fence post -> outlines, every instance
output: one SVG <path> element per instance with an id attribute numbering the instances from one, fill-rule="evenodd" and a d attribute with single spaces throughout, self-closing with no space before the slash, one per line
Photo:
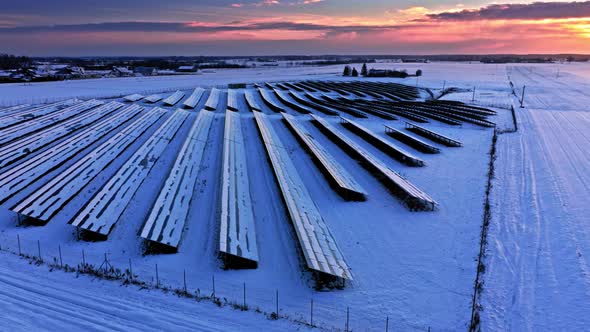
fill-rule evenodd
<path id="1" fill-rule="evenodd" d="M 20 241 L 20 237 L 18 233 L 17 235 L 17 239 L 18 247 L 19 256 L 22 256 L 21 247 Z"/>
<path id="2" fill-rule="evenodd" d="M 246 310 L 246 284 L 244 281 L 243 286 L 243 310 Z"/>
<path id="3" fill-rule="evenodd" d="M 186 275 L 186 271 L 184 268 L 183 273 L 184 290 L 185 294 L 187 294 L 187 288 Z"/>
<path id="4" fill-rule="evenodd" d="M 348 332 L 349 330 L 349 308 L 347 305 L 346 312 L 346 320 L 345 331 Z"/>
<path id="5" fill-rule="evenodd" d="M 310 324 L 313 328 L 314 327 L 313 318 L 313 313 L 314 305 L 313 298 L 311 298 L 311 302 L 310 317 Z"/>
<path id="6" fill-rule="evenodd" d="M 133 276 L 132 267 L 131 258 L 129 258 L 129 269 L 130 279 L 133 280 Z"/>
<path id="7" fill-rule="evenodd" d="M 277 288 L 276 293 L 276 308 L 277 320 L 279 317 L 279 292 Z"/>
<path id="8" fill-rule="evenodd" d="M 41 251 L 40 240 L 36 241 L 38 242 L 38 257 L 41 262 L 43 261 L 41 255 Z"/>
<path id="9" fill-rule="evenodd" d="M 389 319 L 387 315 L 386 320 L 386 326 L 385 331 L 388 332 L 389 328 Z"/>
<path id="10" fill-rule="evenodd" d="M 216 296 L 215 282 L 215 278 L 213 273 L 212 277 L 212 281 L 213 291 L 212 296 L 213 294 L 213 300 L 215 300 Z"/>
<path id="11" fill-rule="evenodd" d="M 61 245 L 58 245 L 59 256 L 60 262 L 60 268 L 63 268 L 63 262 L 61 249 Z"/>
<path id="12" fill-rule="evenodd" d="M 159 288 L 159 281 L 158 266 L 159 265 L 155 264 L 156 280 L 156 288 Z"/>

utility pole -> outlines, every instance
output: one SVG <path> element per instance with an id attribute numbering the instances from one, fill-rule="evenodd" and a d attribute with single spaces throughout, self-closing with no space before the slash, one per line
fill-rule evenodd
<path id="1" fill-rule="evenodd" d="M 527 85 L 523 86 L 523 89 L 521 97 L 520 106 L 522 108 L 524 108 L 524 100 L 525 94 L 526 86 Z"/>
<path id="2" fill-rule="evenodd" d="M 473 91 L 472 102 L 476 101 L 475 100 L 476 87 L 474 85 Z"/>

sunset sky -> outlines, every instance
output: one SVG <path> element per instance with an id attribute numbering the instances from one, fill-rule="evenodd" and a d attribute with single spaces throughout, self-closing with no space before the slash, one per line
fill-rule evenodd
<path id="1" fill-rule="evenodd" d="M 317 54 L 436 54 L 471 53 L 590 53 L 590 2 L 573 2 L 569 1 L 508 3 L 483 1 L 444 1 L 328 0 L 107 0 L 95 1 L 70 0 L 2 0 L 0 5 L 0 52 L 39 56 L 54 55 L 234 55 Z"/>

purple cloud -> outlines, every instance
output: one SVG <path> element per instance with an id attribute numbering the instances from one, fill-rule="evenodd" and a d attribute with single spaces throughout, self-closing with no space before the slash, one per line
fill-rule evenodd
<path id="1" fill-rule="evenodd" d="M 436 14 L 428 14 L 427 17 L 431 19 L 443 21 L 462 21 L 485 20 L 505 20 L 528 19 L 534 20 L 537 19 L 557 19 L 590 17 L 590 1 L 584 2 L 537 2 L 529 4 L 493 4 L 477 9 L 468 9 L 456 12 L 444 12 Z"/>

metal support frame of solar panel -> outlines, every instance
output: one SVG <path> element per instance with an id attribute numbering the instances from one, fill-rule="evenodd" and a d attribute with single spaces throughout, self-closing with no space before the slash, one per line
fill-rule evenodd
<path id="1" fill-rule="evenodd" d="M 226 268 L 257 268 L 259 260 L 255 227 L 255 220 L 252 203 L 247 165 L 247 149 L 243 138 L 240 115 L 228 109 L 226 112 L 224 134 L 222 179 L 221 184 L 221 197 L 220 206 L 221 210 L 220 223 L 219 249 Z"/>
<path id="2" fill-rule="evenodd" d="M 49 114 L 71 106 L 73 104 L 80 103 L 80 101 L 76 101 L 72 100 L 46 105 L 29 108 L 22 109 L 17 112 L 0 118 L 0 129 L 2 129 L 35 119 Z"/>
<path id="3" fill-rule="evenodd" d="M 259 113 L 254 113 L 256 123 L 281 192 L 283 200 L 286 206 L 308 269 L 316 273 L 316 277 L 319 282 L 326 280 L 335 279 L 339 281 L 351 280 L 352 276 L 349 268 L 329 229 L 299 175 L 296 168 L 291 159 L 287 150 L 282 145 L 266 115 Z"/>
<path id="4" fill-rule="evenodd" d="M 293 100 L 302 105 L 313 110 L 316 110 L 328 115 L 331 115 L 336 116 L 340 113 L 336 110 L 314 102 L 305 99 L 295 92 L 291 91 L 289 94 L 293 99 Z"/>
<path id="5" fill-rule="evenodd" d="M 306 97 L 315 103 L 327 106 L 338 111 L 346 113 L 357 118 L 368 118 L 367 114 L 372 112 L 368 112 L 362 111 L 356 108 L 347 106 L 342 102 L 334 98 L 324 95 L 320 98 L 314 96 L 310 94 L 306 94 Z M 322 98 L 325 96 L 327 98 Z"/>
<path id="6" fill-rule="evenodd" d="M 441 134 L 435 132 L 414 124 L 406 122 L 406 130 L 410 131 L 428 139 L 434 142 L 439 143 L 448 147 L 462 147 L 463 145 L 461 142 L 447 137 Z"/>
<path id="7" fill-rule="evenodd" d="M 397 116 L 403 117 L 407 119 L 421 123 L 427 123 L 429 122 L 428 118 L 405 110 L 397 109 L 381 104 L 375 102 L 367 101 L 356 101 L 352 103 L 356 107 L 370 107 L 380 111 L 393 114 Z"/>
<path id="8" fill-rule="evenodd" d="M 163 104 L 167 106 L 173 106 L 177 104 L 185 95 L 185 93 L 181 91 L 177 91 L 171 95 L 170 96 L 163 100 Z"/>
<path id="9" fill-rule="evenodd" d="M 435 112 L 429 111 L 419 107 L 414 107 L 403 105 L 396 105 L 391 107 L 398 110 L 401 110 L 428 118 L 450 125 L 457 126 L 461 126 L 462 122 L 452 117 Z"/>
<path id="10" fill-rule="evenodd" d="M 449 117 L 462 121 L 485 127 L 495 127 L 495 123 L 488 120 L 486 115 L 481 115 L 468 112 L 463 110 L 442 105 L 435 103 L 424 103 L 423 108 L 428 108 L 432 111 L 443 115 Z"/>
<path id="11" fill-rule="evenodd" d="M 33 224 L 45 224 L 56 214 L 103 170 L 126 150 L 151 126 L 167 112 L 162 109 L 155 108 L 144 115 L 87 154 L 82 158 L 62 172 L 32 194 L 14 206 L 11 210 L 26 218 L 27 221 Z"/>
<path id="12" fill-rule="evenodd" d="M 285 112 L 285 109 L 277 103 L 274 99 L 274 94 L 270 92 L 271 91 L 265 89 L 259 88 L 258 91 L 263 101 L 269 108 L 275 112 Z"/>
<path id="13" fill-rule="evenodd" d="M 275 83 L 275 91 L 277 88 L 284 91 L 290 91 L 290 88 L 283 83 Z"/>
<path id="14" fill-rule="evenodd" d="M 323 119 L 312 114 L 313 119 L 313 123 L 325 134 L 351 156 L 361 162 L 364 167 L 375 174 L 376 178 L 386 185 L 390 192 L 401 200 L 411 210 L 431 211 L 435 209 L 437 204 L 430 196 L 418 188 L 389 167 L 382 161 L 370 153 L 357 143 L 350 139 L 339 130 Z"/>
<path id="15" fill-rule="evenodd" d="M 124 100 L 128 102 L 136 102 L 144 98 L 144 96 L 140 94 L 131 94 L 133 95 L 128 95 L 123 97 Z"/>
<path id="16" fill-rule="evenodd" d="M 414 104 L 400 103 L 400 105 L 394 107 L 406 109 L 409 111 L 417 113 L 430 118 L 447 124 L 454 125 L 461 125 L 463 121 L 488 127 L 492 127 L 495 125 L 487 121 L 480 121 L 465 117 L 455 113 L 438 108 L 434 106 L 419 104 Z"/>
<path id="17" fill-rule="evenodd" d="M 202 98 L 204 94 L 205 90 L 202 88 L 195 88 L 191 94 L 183 103 L 184 108 L 194 109 L 198 104 Z"/>
<path id="18" fill-rule="evenodd" d="M 368 96 L 372 97 L 376 99 L 383 99 L 383 96 L 380 95 L 368 89 L 362 87 L 356 86 L 354 86 L 348 82 L 343 82 L 336 85 L 341 89 L 343 90 L 354 94 L 362 98 Z"/>
<path id="19" fill-rule="evenodd" d="M 421 152 L 431 154 L 436 154 L 441 152 L 440 148 L 435 147 L 430 144 L 425 142 L 422 140 L 415 137 L 409 135 L 401 131 L 387 125 L 385 125 L 385 130 L 386 134 L 411 147 Z"/>
<path id="20" fill-rule="evenodd" d="M 350 94 L 360 98 L 366 99 L 367 98 L 367 94 L 351 87 L 346 83 L 348 82 L 332 81 L 331 81 L 323 83 L 325 84 L 331 87 L 332 87 L 333 90 L 338 92 L 342 94 L 340 91 L 342 91 L 346 93 L 346 94 Z"/>
<path id="21" fill-rule="evenodd" d="M 140 236 L 149 243 L 148 251 L 173 252 L 177 251 L 187 219 L 188 214 L 193 197 L 209 133 L 215 116 L 214 112 L 201 110 L 193 124 L 190 131 L 160 192 L 143 227 Z"/>
<path id="22" fill-rule="evenodd" d="M 33 135 L 29 135 L 4 146 L 0 147 L 0 169 L 5 167 L 24 157 L 25 157 L 52 143 L 96 122 L 101 120 L 116 110 L 124 106 L 124 104 L 114 101 L 107 104 L 100 106 L 89 111 L 82 113 L 54 126 L 45 129 Z"/>
<path id="23" fill-rule="evenodd" d="M 306 91 L 294 83 L 288 82 L 284 82 L 283 85 L 287 87 L 290 90 L 294 90 L 298 92 L 304 92 Z"/>
<path id="24" fill-rule="evenodd" d="M 153 94 L 144 98 L 144 101 L 151 103 L 156 103 L 164 99 L 164 96 L 160 94 Z"/>
<path id="25" fill-rule="evenodd" d="M 449 100 L 436 100 L 436 103 L 450 106 L 454 108 L 457 108 L 465 110 L 473 113 L 478 114 L 485 116 L 495 115 L 498 113 L 497 112 L 490 109 L 485 108 L 477 106 L 471 105 L 466 104 L 462 102 Z"/>
<path id="26" fill-rule="evenodd" d="M 258 102 L 258 100 L 256 100 L 255 92 L 252 90 L 246 90 L 244 93 L 245 99 L 248 107 L 250 111 L 255 111 L 262 112 L 262 107 Z"/>
<path id="27" fill-rule="evenodd" d="M 320 144 L 312 136 L 303 126 L 297 118 L 288 114 L 283 114 L 284 121 L 306 151 L 331 185 L 341 197 L 348 201 L 365 201 L 367 193 L 348 171 Z"/>
<path id="28" fill-rule="evenodd" d="M 179 108 L 160 126 L 93 197 L 70 223 L 82 231 L 82 239 L 101 240 L 106 240 L 111 231 L 120 220 L 121 216 L 161 155 L 176 135 L 190 113 Z"/>
<path id="29" fill-rule="evenodd" d="M 103 104 L 105 104 L 102 101 L 93 100 L 85 102 L 57 111 L 53 112 L 26 122 L 20 123 L 16 125 L 0 130 L 0 145 L 6 144 L 24 137 L 51 126 L 56 125 L 77 115 L 83 113 Z"/>
<path id="30" fill-rule="evenodd" d="M 320 81 L 306 81 L 306 83 L 319 90 L 322 92 L 327 93 L 335 92 L 343 96 L 347 96 L 347 98 L 350 94 L 340 89 L 335 88 L 335 87 Z"/>
<path id="31" fill-rule="evenodd" d="M 118 128 L 142 111 L 143 107 L 136 105 L 131 105 L 121 110 L 76 134 L 70 137 L 66 140 L 46 150 L 0 174 L 0 203 L 2 203 L 27 186 L 58 167 L 83 150 Z"/>
<path id="32" fill-rule="evenodd" d="M 319 91 L 315 89 L 309 85 L 308 86 L 305 82 L 299 81 L 300 82 L 292 83 L 293 84 L 299 87 L 303 90 L 309 92 L 317 92 Z"/>
<path id="33" fill-rule="evenodd" d="M 268 82 L 265 82 L 264 85 L 266 88 L 273 90 L 275 87 L 274 85 Z"/>
<path id="34" fill-rule="evenodd" d="M 322 95 L 321 99 L 310 94 L 307 95 L 307 97 L 312 100 L 320 102 L 324 101 L 329 103 L 335 108 L 341 111 L 349 114 L 359 112 L 363 112 L 388 120 L 398 120 L 397 117 L 387 112 L 384 112 L 380 110 L 365 106 L 360 109 L 360 107 L 354 106 L 354 102 L 345 102 L 331 97 L 326 95 Z"/>
<path id="35" fill-rule="evenodd" d="M 219 102 L 221 95 L 221 90 L 220 90 L 216 88 L 212 88 L 210 92 L 209 96 L 205 104 L 205 109 L 211 111 L 215 111 L 218 107 Z"/>
<path id="36" fill-rule="evenodd" d="M 234 89 L 228 89 L 228 97 L 227 108 L 233 111 L 238 112 L 239 112 L 239 91 Z"/>
<path id="37" fill-rule="evenodd" d="M 322 86 L 317 86 L 319 85 L 315 84 L 315 81 L 305 81 L 303 82 L 299 82 L 309 87 L 311 87 L 324 93 L 328 93 L 332 91 Z"/>
<path id="38" fill-rule="evenodd" d="M 310 108 L 300 104 L 291 98 L 291 96 L 286 92 L 275 89 L 274 91 L 274 95 L 277 96 L 278 100 L 292 109 L 300 113 L 305 114 L 310 114 L 314 112 L 314 110 Z"/>
<path id="39" fill-rule="evenodd" d="M 372 131 L 358 123 L 346 118 L 340 117 L 342 125 L 368 142 L 380 150 L 384 152 L 405 165 L 413 167 L 421 167 L 426 165 L 424 161 L 401 148 L 386 140 Z"/>

